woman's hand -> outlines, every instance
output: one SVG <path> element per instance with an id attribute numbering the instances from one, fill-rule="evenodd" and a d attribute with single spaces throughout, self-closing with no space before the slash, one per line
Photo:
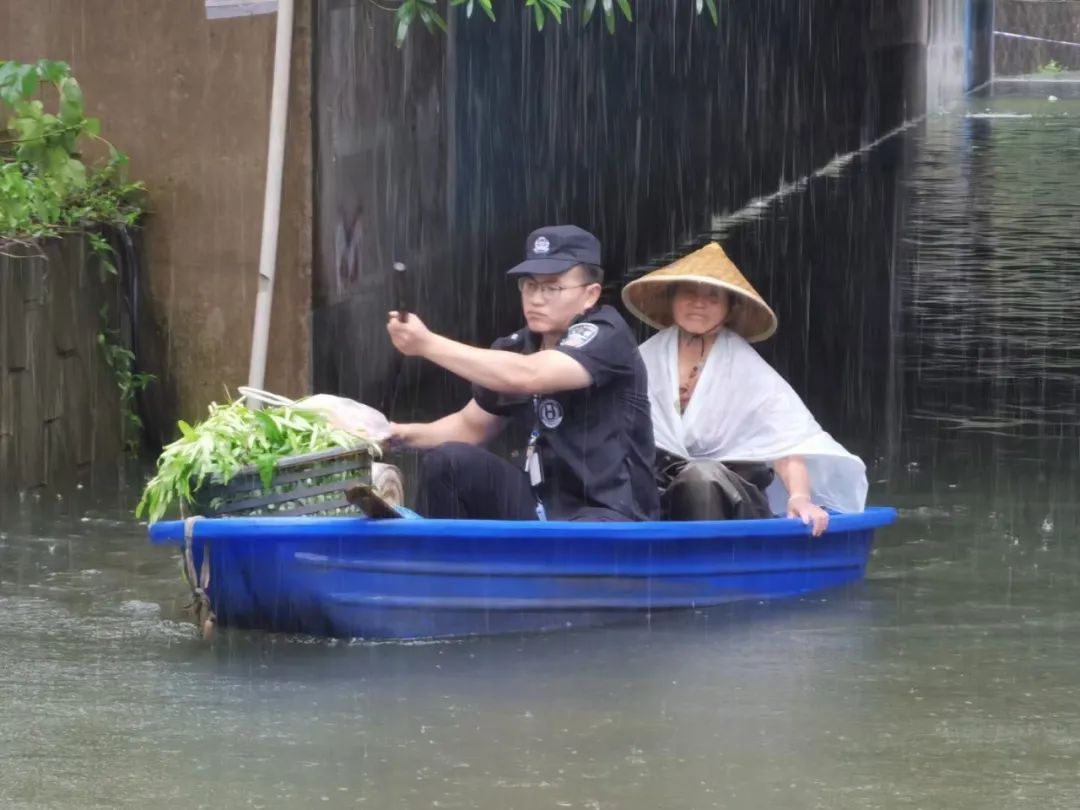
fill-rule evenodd
<path id="1" fill-rule="evenodd" d="M 423 356 L 431 344 L 434 335 L 415 313 L 409 313 L 405 321 L 397 311 L 390 311 L 388 320 L 387 330 L 395 348 L 405 356 Z"/>
<path id="2" fill-rule="evenodd" d="M 829 523 L 829 514 L 813 503 L 807 495 L 795 495 L 790 498 L 787 505 L 787 517 L 800 519 L 804 525 L 812 526 L 812 535 L 819 538 L 826 530 Z"/>

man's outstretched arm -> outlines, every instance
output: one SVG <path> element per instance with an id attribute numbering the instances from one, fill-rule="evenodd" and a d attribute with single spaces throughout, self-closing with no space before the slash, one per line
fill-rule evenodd
<path id="1" fill-rule="evenodd" d="M 500 432 L 505 422 L 503 418 L 486 411 L 477 404 L 475 400 L 470 400 L 468 404 L 459 411 L 429 423 L 392 423 L 391 445 L 398 447 L 406 447 L 416 449 L 429 449 L 450 441 L 464 442 L 476 445 L 486 444 Z"/>
<path id="2" fill-rule="evenodd" d="M 582 364 L 561 351 L 547 350 L 528 355 L 523 355 L 513 352 L 472 347 L 431 332 L 415 314 L 410 313 L 407 321 L 402 322 L 393 311 L 387 328 L 395 347 L 405 355 L 423 357 L 474 384 L 498 393 L 521 396 L 586 388 L 592 384 L 592 377 Z"/>

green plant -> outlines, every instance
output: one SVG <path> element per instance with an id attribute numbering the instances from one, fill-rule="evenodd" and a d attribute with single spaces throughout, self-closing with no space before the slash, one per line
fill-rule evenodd
<path id="1" fill-rule="evenodd" d="M 183 421 L 177 422 L 182 436 L 164 448 L 158 460 L 156 475 L 148 482 L 136 511 L 136 518 L 147 513 L 150 523 L 157 522 L 170 508 L 192 504 L 197 491 L 212 478 L 226 483 L 245 466 L 256 466 L 264 489 L 270 489 L 278 461 L 288 456 L 337 448 L 350 448 L 366 445 L 377 455 L 378 447 L 361 435 L 331 427 L 322 415 L 292 407 L 269 407 L 256 411 L 248 409 L 240 399 L 224 405 L 211 403 L 207 420 L 192 426 Z"/>
<path id="2" fill-rule="evenodd" d="M 134 371 L 135 363 L 135 354 L 121 342 L 119 330 L 109 329 L 109 313 L 107 305 L 100 310 L 101 330 L 97 336 L 98 347 L 103 359 L 112 372 L 120 392 L 120 396 L 126 427 L 124 434 L 125 448 L 130 455 L 138 455 L 144 425 L 136 407 L 136 395 L 158 379 L 156 375 Z M 115 252 L 106 240 L 98 234 L 89 234 L 92 248 L 101 258 L 102 272 L 115 275 L 117 270 L 107 256 Z"/>
<path id="3" fill-rule="evenodd" d="M 419 20 L 430 32 L 438 29 L 444 32 L 448 29 L 445 19 L 439 8 L 439 0 L 401 0 L 395 13 L 396 23 L 396 40 L 398 47 L 402 46 L 414 21 Z M 597 11 L 597 0 L 584 0 L 576 5 L 569 0 L 524 0 L 525 8 L 532 10 L 534 21 L 538 30 L 542 30 L 549 18 L 561 25 L 565 14 L 581 7 L 583 24 L 588 24 Z M 616 27 L 617 11 L 628 21 L 633 21 L 633 15 L 630 0 L 600 0 L 600 6 L 609 32 L 613 33 Z M 492 22 L 496 17 L 492 0 L 448 0 L 451 7 L 465 6 L 466 17 L 471 18 L 477 5 Z M 697 14 L 701 14 L 707 9 L 714 24 L 718 24 L 719 16 L 716 0 L 693 0 Z"/>
<path id="4" fill-rule="evenodd" d="M 65 62 L 44 59 L 32 64 L 0 60 L 0 111 L 6 108 L 10 114 L 0 133 L 0 251 L 4 241 L 34 240 L 76 231 L 85 232 L 91 250 L 98 258 L 102 274 L 117 275 L 114 249 L 99 231 L 102 226 L 135 227 L 142 212 L 139 200 L 144 186 L 126 181 L 122 172 L 129 159 L 102 137 L 100 120 L 86 116 L 82 89 Z M 143 426 L 135 407 L 136 395 L 156 378 L 152 375 L 134 372 L 134 354 L 120 343 L 118 332 L 109 329 L 108 310 L 102 310 L 98 346 L 120 389 L 126 424 L 125 443 L 129 452 L 137 451 Z M 106 145 L 109 157 L 106 166 L 90 170 L 82 160 L 82 144 L 87 138 Z M 38 95 L 51 87 L 57 97 L 54 111 L 50 112 Z"/>
<path id="5" fill-rule="evenodd" d="M 119 342 L 119 333 L 114 330 L 103 329 L 98 335 L 98 345 L 104 360 L 113 373 L 120 391 L 123 410 L 128 429 L 125 433 L 125 448 L 132 455 L 137 455 L 139 448 L 139 442 L 144 426 L 135 406 L 135 400 L 137 393 L 145 389 L 157 379 L 155 375 L 133 371 L 135 358 L 134 353 Z"/>
<path id="6" fill-rule="evenodd" d="M 138 198 L 142 190 L 141 184 L 126 182 L 121 173 L 128 160 L 116 147 L 101 137 L 101 121 L 85 114 L 82 89 L 65 62 L 43 59 L 34 64 L 0 61 L 0 110 L 9 112 L 4 128 L 0 130 L 0 239 L 38 239 L 81 227 L 88 222 L 126 226 L 135 224 L 141 211 Z M 84 140 L 100 141 L 108 149 L 109 159 L 105 167 L 91 171 L 81 159 Z M 51 87 L 56 99 L 54 109 L 50 112 L 38 95 Z"/>
<path id="7" fill-rule="evenodd" d="M 1061 73 L 1065 68 L 1055 60 L 1051 59 L 1047 64 L 1040 68 L 1039 73 L 1045 75 L 1055 75 Z"/>

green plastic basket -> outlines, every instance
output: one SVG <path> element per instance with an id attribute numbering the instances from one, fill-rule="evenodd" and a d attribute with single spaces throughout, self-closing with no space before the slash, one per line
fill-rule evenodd
<path id="1" fill-rule="evenodd" d="M 269 490 L 264 490 L 257 467 L 245 467 L 227 483 L 211 480 L 196 493 L 192 513 L 208 517 L 245 516 L 326 516 L 359 514 L 360 510 L 346 500 L 346 491 L 358 484 L 372 485 L 372 456 L 369 449 L 361 447 L 353 449 L 332 450 L 288 457 L 278 462 Z"/>

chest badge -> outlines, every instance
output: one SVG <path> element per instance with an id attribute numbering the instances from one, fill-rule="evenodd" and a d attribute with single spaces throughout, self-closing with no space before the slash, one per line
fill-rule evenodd
<path id="1" fill-rule="evenodd" d="M 553 399 L 544 399 L 539 402 L 537 406 L 537 415 L 539 420 L 543 426 L 549 429 L 553 429 L 559 426 L 563 420 L 564 414 L 562 405 L 557 401 Z"/>

